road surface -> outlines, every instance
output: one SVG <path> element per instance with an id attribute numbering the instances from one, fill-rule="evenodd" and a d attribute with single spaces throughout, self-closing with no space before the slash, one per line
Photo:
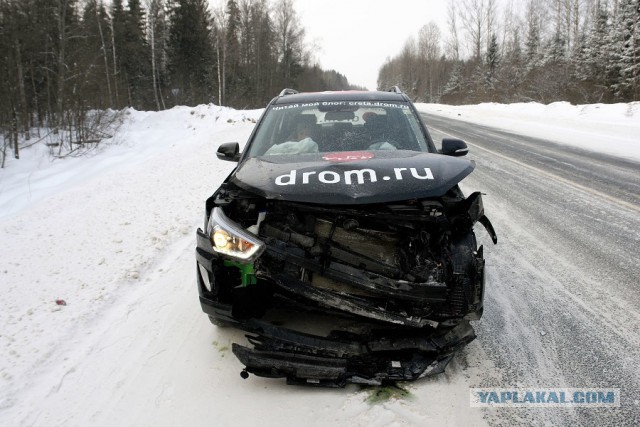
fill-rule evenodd
<path id="1" fill-rule="evenodd" d="M 494 412 L 490 422 L 526 420 L 538 423 L 549 421 L 555 424 L 606 425 L 640 425 L 640 240 L 640 163 L 582 150 L 547 141 L 430 115 L 422 115 L 438 145 L 443 137 L 458 137 L 468 142 L 471 158 L 477 162 L 477 170 L 462 184 L 466 192 L 479 190 L 483 192 L 486 210 L 499 236 L 499 244 L 494 247 L 481 229 L 476 231 L 486 249 L 488 275 L 484 317 L 476 326 L 479 345 L 497 369 L 498 376 L 479 379 L 482 386 L 511 387 L 596 387 L 621 389 L 621 409 L 504 409 Z"/>

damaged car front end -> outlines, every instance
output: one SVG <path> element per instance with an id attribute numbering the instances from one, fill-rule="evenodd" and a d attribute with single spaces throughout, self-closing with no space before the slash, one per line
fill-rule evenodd
<path id="1" fill-rule="evenodd" d="M 495 244 L 497 237 L 484 211 L 480 192 L 464 197 L 457 184 L 474 170 L 474 162 L 456 157 L 466 154 L 466 145 L 460 140 L 445 141 L 439 153 L 405 94 L 376 92 L 346 93 L 283 95 L 272 101 L 240 156 L 237 144 L 224 144 L 218 151 L 220 159 L 239 161 L 238 166 L 206 203 L 205 228 L 197 231 L 197 275 L 201 306 L 215 325 L 232 325 L 247 331 L 249 346 L 233 343 L 233 352 L 246 367 L 242 374 L 286 378 L 289 383 L 341 387 L 347 383 L 380 384 L 387 381 L 412 380 L 442 372 L 455 353 L 476 337 L 469 321 L 480 319 L 483 310 L 484 282 L 483 247 L 478 247 L 473 229 L 477 222 L 486 228 Z M 269 322 L 267 313 L 277 307 L 325 316 L 336 327 L 323 334 L 312 333 Z M 302 120 L 315 126 L 307 144 L 279 143 L 287 149 L 268 154 L 290 128 Z M 374 116 L 387 120 L 385 128 L 368 127 Z"/>

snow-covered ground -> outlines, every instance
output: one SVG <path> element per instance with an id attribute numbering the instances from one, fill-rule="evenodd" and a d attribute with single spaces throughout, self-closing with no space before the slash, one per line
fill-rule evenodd
<path id="1" fill-rule="evenodd" d="M 573 105 L 566 102 L 558 102 L 550 104 L 528 103 L 507 104 L 485 103 L 476 105 L 454 106 L 435 104 L 416 104 L 418 110 L 424 112 L 510 131 L 523 135 L 541 138 L 593 151 L 636 160 L 640 160 L 640 102 L 612 104 Z"/>
<path id="2" fill-rule="evenodd" d="M 451 376 L 430 380 L 428 388 L 413 389 L 413 397 L 421 404 L 407 405 L 393 398 L 378 405 L 368 403 L 369 394 L 353 388 L 345 392 L 290 389 L 275 381 L 255 379 L 253 383 L 240 381 L 241 366 L 229 351 L 230 342 L 243 334 L 216 330 L 200 311 L 195 286 L 193 255 L 195 229 L 203 223 L 204 201 L 234 167 L 233 163 L 217 161 L 215 151 L 220 142 L 245 142 L 262 110 L 238 111 L 205 104 L 194 108 L 180 107 L 161 112 L 128 111 L 118 134 L 90 156 L 51 161 L 45 148 L 37 146 L 22 151 L 20 161 L 9 159 L 5 169 L 0 170 L 0 325 L 0 425 L 179 425 L 242 425 L 251 422 L 266 425 L 323 424 L 388 425 L 440 423 L 446 425 L 482 423 L 482 411 L 468 408 L 468 392 L 463 386 L 471 371 L 487 369 L 473 360 L 450 365 Z M 452 106 L 419 104 L 421 111 L 467 120 L 640 161 L 640 103 L 609 105 L 574 106 L 558 103 L 547 106 L 537 104 Z M 196 418 L 193 414 L 208 413 L 189 401 L 205 392 L 211 405 L 211 419 Z M 171 369 L 191 369 L 191 377 L 172 375 Z M 244 405 L 250 398 L 252 410 Z"/>

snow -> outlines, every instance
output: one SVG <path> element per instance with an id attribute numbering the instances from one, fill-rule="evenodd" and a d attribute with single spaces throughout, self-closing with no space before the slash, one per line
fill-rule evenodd
<path id="1" fill-rule="evenodd" d="M 629 159 L 640 160 L 640 102 L 609 104 L 573 105 L 567 102 L 556 102 L 547 105 L 533 102 L 509 104 L 483 103 L 475 105 L 455 106 L 436 104 L 415 104 L 419 111 L 514 132 L 523 135 L 540 138 L 588 150 Z"/>
<path id="2" fill-rule="evenodd" d="M 10 159 L 0 173 L 0 256 L 0 325 L 0 425 L 243 425 L 261 420 L 264 425 L 324 424 L 351 425 L 402 425 L 413 424 L 476 425 L 484 423 L 482 411 L 468 407 L 468 379 L 476 371 L 490 371 L 479 347 L 472 343 L 474 358 L 450 364 L 447 374 L 408 387 L 411 396 L 369 403 L 371 392 L 353 387 L 342 390 L 323 391 L 286 387 L 282 381 L 254 378 L 243 382 L 238 375 L 242 366 L 229 351 L 230 343 L 242 339 L 241 332 L 212 327 L 200 309 L 195 286 L 195 229 L 203 224 L 204 201 L 235 166 L 216 159 L 215 151 L 221 142 L 245 142 L 262 110 L 238 111 L 213 105 L 178 107 L 163 112 L 126 111 L 119 132 L 89 156 L 52 160 L 43 144 L 23 150 L 19 161 Z M 481 123 L 610 154 L 640 159 L 640 103 L 580 106 L 558 103 L 546 106 L 538 104 L 452 106 L 419 104 L 420 111 Z"/>

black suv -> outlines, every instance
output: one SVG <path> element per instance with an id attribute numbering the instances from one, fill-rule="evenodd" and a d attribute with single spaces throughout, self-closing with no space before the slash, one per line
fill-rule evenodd
<path id="1" fill-rule="evenodd" d="M 241 154 L 238 142 L 219 145 L 218 158 L 239 163 L 237 167 L 206 202 L 205 228 L 197 231 L 197 281 L 202 309 L 215 325 L 232 325 L 247 331 L 252 349 L 235 343 L 232 350 L 246 367 L 241 376 L 251 374 L 270 377 L 286 377 L 289 383 L 343 387 L 347 382 L 373 384 L 396 380 L 412 380 L 443 371 L 455 351 L 476 338 L 469 321 L 482 317 L 484 284 L 483 247 L 478 248 L 472 226 L 480 221 L 496 243 L 497 237 L 484 213 L 480 192 L 465 198 L 457 184 L 474 170 L 475 162 L 457 157 L 467 154 L 467 146 L 462 140 L 444 139 L 439 152 L 409 98 L 396 88 L 388 92 L 349 91 L 345 92 L 300 93 L 287 89 L 269 103 Z M 274 321 L 270 314 L 279 309 L 318 314 L 331 329 L 322 335 Z"/>

